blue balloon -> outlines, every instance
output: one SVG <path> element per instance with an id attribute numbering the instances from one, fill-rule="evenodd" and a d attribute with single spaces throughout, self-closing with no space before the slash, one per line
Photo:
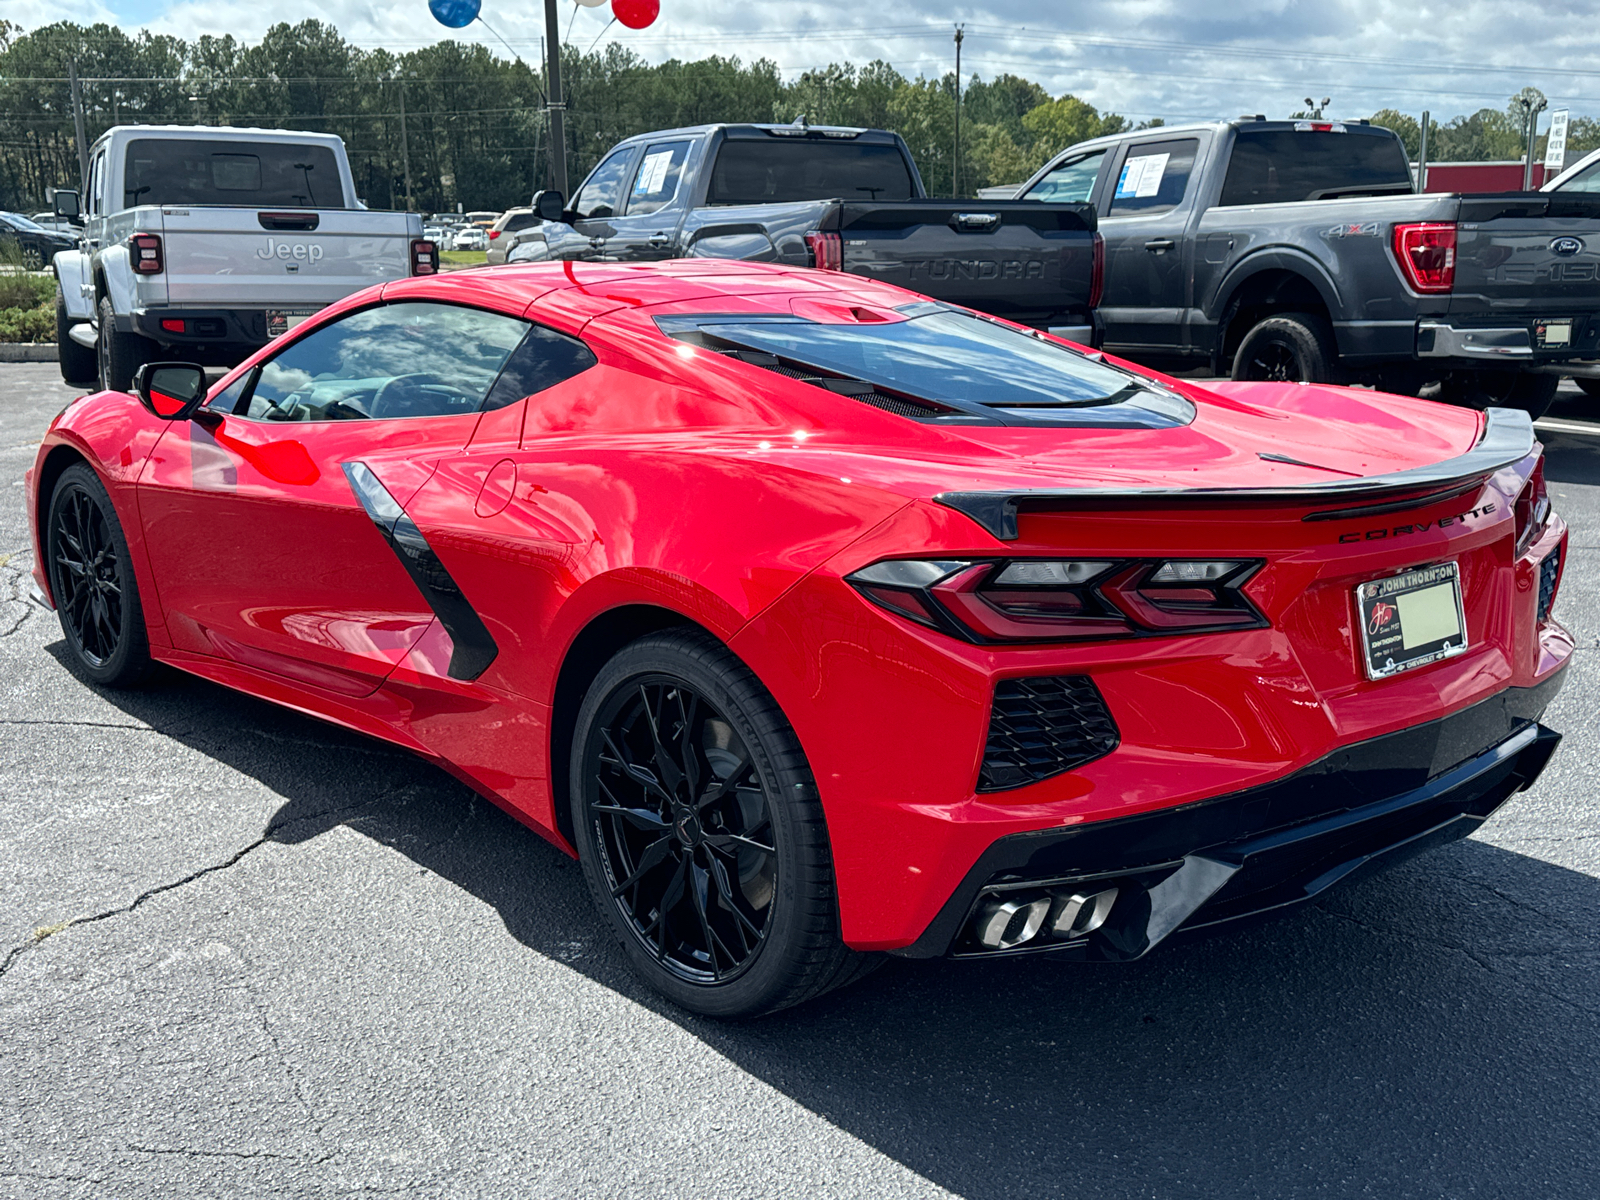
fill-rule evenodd
<path id="1" fill-rule="evenodd" d="M 429 8 L 432 14 L 441 24 L 451 28 L 463 28 L 470 24 L 478 17 L 481 7 L 481 0 L 429 0 Z"/>

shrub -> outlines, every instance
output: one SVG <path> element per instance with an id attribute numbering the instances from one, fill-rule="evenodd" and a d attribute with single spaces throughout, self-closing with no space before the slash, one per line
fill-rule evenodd
<path id="1" fill-rule="evenodd" d="M 36 342 L 51 343 L 55 341 L 55 315 L 53 305 L 23 309 L 16 307 L 0 308 L 0 343 L 21 343 Z"/>

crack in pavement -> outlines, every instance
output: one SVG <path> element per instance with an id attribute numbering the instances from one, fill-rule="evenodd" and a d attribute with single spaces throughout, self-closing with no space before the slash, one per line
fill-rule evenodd
<path id="1" fill-rule="evenodd" d="M 302 1155 L 284 1154 L 261 1150 L 249 1151 L 205 1150 L 183 1147 L 156 1147 L 127 1142 L 125 1149 L 136 1153 L 201 1158 L 268 1159 L 297 1162 L 307 1165 L 318 1165 L 328 1162 L 337 1152 L 333 1151 L 314 1157 Z"/>
<path id="2" fill-rule="evenodd" d="M 133 912 L 152 898 L 184 887 L 209 875 L 227 870 L 270 841 L 276 833 L 291 826 L 347 812 L 356 812 L 372 807 L 393 795 L 399 789 L 392 788 L 370 800 L 297 816 L 268 825 L 261 836 L 239 850 L 223 862 L 211 864 L 179 879 L 155 886 L 141 893 L 128 903 L 99 913 L 75 918 L 58 924 L 41 927 L 41 932 L 13 947 L 0 962 L 0 978 L 4 977 L 23 954 L 46 940 L 71 928 L 96 923 Z"/>
<path id="3" fill-rule="evenodd" d="M 10 725 L 23 726 L 63 726 L 114 729 L 123 729 L 142 732 L 159 733 L 163 731 L 150 726 L 133 724 L 79 720 L 49 719 L 0 718 L 0 726 Z"/>

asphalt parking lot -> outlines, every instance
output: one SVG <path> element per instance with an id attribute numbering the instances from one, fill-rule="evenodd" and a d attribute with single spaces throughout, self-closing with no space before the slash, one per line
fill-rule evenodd
<path id="1" fill-rule="evenodd" d="M 1593 1197 L 1600 1174 L 1600 658 L 1600 404 L 1567 387 L 1544 433 L 1553 498 L 1573 527 L 1572 556 L 1556 611 L 1582 646 L 1565 691 L 1544 719 L 1567 738 L 1539 786 L 1514 798 L 1477 836 L 1271 921 L 1167 946 L 1134 965 L 892 963 L 857 987 L 755 1024 L 723 1025 L 676 1012 L 633 980 L 571 862 L 441 772 L 397 751 L 174 673 L 138 693 L 97 692 L 68 673 L 55 619 L 25 602 L 31 559 L 20 484 L 44 427 L 69 396 L 51 363 L 0 368 L 0 557 L 0 1197 L 346 1196 L 531 1197 L 1129 1197 Z"/>

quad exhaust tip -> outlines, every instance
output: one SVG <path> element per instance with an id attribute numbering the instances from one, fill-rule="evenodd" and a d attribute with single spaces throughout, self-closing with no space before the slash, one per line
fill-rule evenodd
<path id="1" fill-rule="evenodd" d="M 979 905 L 973 921 L 972 937 L 984 950 L 1003 951 L 1024 945 L 1045 933 L 1048 940 L 1069 941 L 1083 938 L 1102 927 L 1110 915 L 1120 889 L 1113 887 L 1092 893 L 1064 892 L 1025 893 L 1021 895 L 986 897 Z"/>

